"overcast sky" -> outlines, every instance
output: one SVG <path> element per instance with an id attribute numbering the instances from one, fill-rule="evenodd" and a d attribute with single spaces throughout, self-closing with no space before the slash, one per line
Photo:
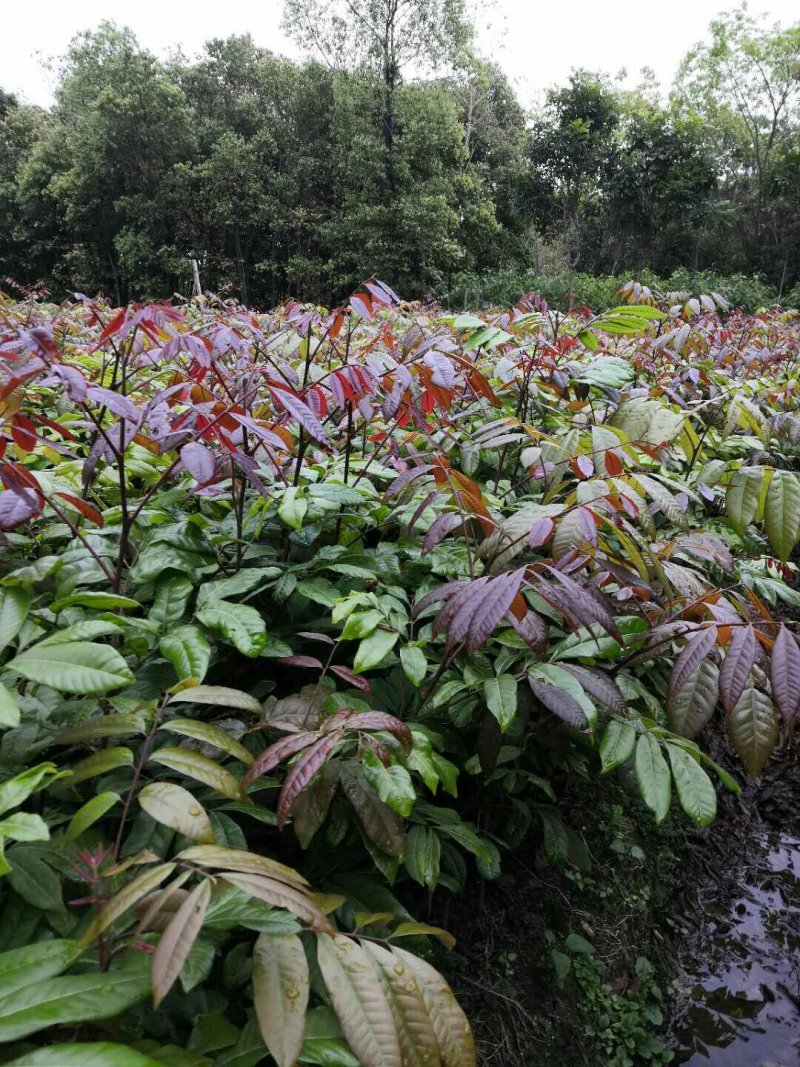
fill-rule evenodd
<path id="1" fill-rule="evenodd" d="M 622 3 L 598 0 L 473 0 L 481 14 L 478 23 L 478 51 L 499 63 L 513 81 L 523 102 L 530 105 L 548 85 L 564 81 L 575 66 L 613 73 L 625 67 L 634 83 L 642 66 L 651 67 L 665 86 L 670 82 L 685 51 L 704 36 L 707 25 L 715 15 L 735 5 L 717 0 L 670 0 L 668 4 Z M 54 78 L 46 62 L 62 54 L 75 32 L 95 27 L 104 17 L 130 27 L 144 46 L 159 55 L 178 45 L 190 56 L 200 50 L 205 39 L 249 32 L 258 44 L 284 54 L 297 55 L 297 49 L 279 32 L 283 0 L 229 3 L 212 0 L 19 0 L 7 4 L 0 33 L 0 86 L 40 105 L 51 104 Z M 755 13 L 765 12 L 788 25 L 800 16 L 799 0 L 751 0 L 749 7 Z"/>

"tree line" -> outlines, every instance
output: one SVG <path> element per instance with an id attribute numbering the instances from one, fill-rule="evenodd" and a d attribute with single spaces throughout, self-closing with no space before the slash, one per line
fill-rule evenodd
<path id="1" fill-rule="evenodd" d="M 534 114 L 527 114 L 499 65 L 477 56 L 462 0 L 298 0 L 287 8 L 285 26 L 309 54 L 301 63 L 277 56 L 245 36 L 211 40 L 200 57 L 160 60 L 140 46 L 132 33 L 107 22 L 75 39 L 63 60 L 52 109 L 35 108 L 0 90 L 0 275 L 23 285 L 43 284 L 57 297 L 73 291 L 104 292 L 117 302 L 188 292 L 191 257 L 198 260 L 203 286 L 257 305 L 270 305 L 292 294 L 331 303 L 369 274 L 380 276 L 408 298 L 446 292 L 462 279 L 506 271 L 562 269 L 596 273 L 684 268 L 761 274 L 782 293 L 800 280 L 800 23 L 788 29 L 757 23 L 743 8 L 713 22 L 706 40 L 689 51 L 667 98 L 646 71 L 635 91 L 601 73 L 576 69 L 566 84 L 552 88 Z"/>

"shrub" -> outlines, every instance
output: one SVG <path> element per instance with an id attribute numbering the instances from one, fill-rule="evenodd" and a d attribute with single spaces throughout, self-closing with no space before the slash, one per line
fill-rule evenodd
<path id="1" fill-rule="evenodd" d="M 800 535 L 796 399 L 797 317 L 773 311 L 752 318 L 706 293 L 666 309 L 632 282 L 609 312 L 554 315 L 540 296 L 500 313 L 445 315 L 436 305 L 408 305 L 373 280 L 333 311 L 290 303 L 265 316 L 217 299 L 113 308 L 86 298 L 60 306 L 4 299 L 0 311 L 0 527 L 4 552 L 0 577 L 0 836 L 7 845 L 1 886 L 0 1037 L 20 1063 L 86 1062 L 87 1043 L 47 1045 L 114 1016 L 117 1045 L 95 1040 L 96 1055 L 179 1063 L 173 1045 L 216 1064 L 295 1063 L 474 1062 L 470 1027 L 430 957 L 429 938 L 450 944 L 448 932 L 416 921 L 408 909 L 420 891 L 458 893 L 469 877 L 493 878 L 525 833 L 541 833 L 551 863 L 585 862 L 587 848 L 559 811 L 558 798 L 571 769 L 631 774 L 657 821 L 667 817 L 673 799 L 701 825 L 715 818 L 714 774 L 731 790 L 739 785 L 696 741 L 708 725 L 723 724 L 747 772 L 757 776 L 798 715 L 800 648 L 767 605 L 796 600 L 790 558 Z"/>

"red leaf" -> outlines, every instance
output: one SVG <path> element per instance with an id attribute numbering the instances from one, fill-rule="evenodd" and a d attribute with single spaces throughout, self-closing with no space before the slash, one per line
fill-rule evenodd
<path id="1" fill-rule="evenodd" d="M 322 767 L 341 738 L 340 733 L 334 733 L 315 742 L 308 750 L 292 767 L 287 775 L 280 792 L 278 804 L 278 826 L 282 827 L 290 815 L 295 802 L 299 796 Z"/>
<path id="2" fill-rule="evenodd" d="M 467 650 L 474 651 L 487 640 L 510 607 L 520 589 L 526 571 L 522 568 L 495 579 L 475 607 L 467 632 Z M 461 621 L 458 617 L 453 623 L 449 637 L 457 641 L 461 635 L 456 636 L 456 630 L 461 626 Z"/>
<path id="3" fill-rule="evenodd" d="M 286 657 L 278 657 L 278 662 L 290 666 L 318 669 L 322 669 L 322 664 L 320 660 L 314 657 L 303 655 L 294 655 Z"/>
<path id="4" fill-rule="evenodd" d="M 623 464 L 621 459 L 617 452 L 612 449 L 605 451 L 604 459 L 606 470 L 609 477 L 617 477 L 622 474 L 623 468 Z"/>
<path id="5" fill-rule="evenodd" d="M 11 433 L 15 442 L 19 448 L 26 452 L 32 452 L 36 446 L 37 440 L 37 433 L 34 424 L 26 417 L 20 414 L 14 416 L 11 427 Z"/>
<path id="6" fill-rule="evenodd" d="M 318 735 L 309 731 L 304 731 L 281 739 L 270 746 L 251 764 L 242 780 L 242 788 L 246 790 L 253 781 L 266 774 L 292 755 L 314 743 Z"/>
<path id="7" fill-rule="evenodd" d="M 364 677 L 353 672 L 350 668 L 340 665 L 331 665 L 330 670 L 343 680 L 364 692 L 370 692 L 371 687 L 369 681 Z"/>
<path id="8" fill-rule="evenodd" d="M 305 639 L 318 641 L 332 646 L 335 645 L 335 641 L 328 635 L 322 633 L 309 631 L 298 631 L 297 636 Z"/>
<path id="9" fill-rule="evenodd" d="M 720 671 L 719 682 L 721 703 L 725 712 L 730 715 L 736 706 L 748 682 L 757 655 L 757 644 L 752 625 L 735 628 Z"/>
<path id="10" fill-rule="evenodd" d="M 572 578 L 553 567 L 547 567 L 548 572 L 560 583 L 561 593 L 566 595 L 566 604 L 574 619 L 581 625 L 590 627 L 592 623 L 598 623 L 607 633 L 621 644 L 625 643 L 613 618 L 595 591 L 587 586 L 582 586 Z M 552 590 L 545 582 L 539 584 L 539 592 L 546 600 L 551 596 Z M 555 607 L 561 610 L 561 603 L 554 603 Z"/>
<path id="11" fill-rule="evenodd" d="M 344 728 L 348 730 L 383 731 L 390 733 L 398 739 L 408 751 L 412 745 L 412 735 L 405 723 L 390 714 L 376 711 L 371 711 L 357 714 L 347 719 Z"/>
<path id="12" fill-rule="evenodd" d="M 99 526 L 103 526 L 105 521 L 101 513 L 86 501 L 70 494 L 63 492 L 57 492 L 53 494 L 65 500 L 70 504 L 86 518 L 95 523 Z"/>
<path id="13" fill-rule="evenodd" d="M 350 298 L 350 306 L 354 312 L 364 319 L 371 319 L 373 315 L 373 302 L 369 293 L 360 292 L 362 293 L 354 293 Z"/>
<path id="14" fill-rule="evenodd" d="M 790 724 L 795 718 L 800 708 L 800 649 L 795 638 L 785 625 L 781 625 L 772 650 L 770 672 L 773 700 L 785 723 Z"/>
<path id="15" fill-rule="evenodd" d="M 104 328 L 100 336 L 97 347 L 101 346 L 112 336 L 117 333 L 125 321 L 127 308 L 121 308 L 116 315 Z"/>
<path id="16" fill-rule="evenodd" d="M 621 714 L 625 708 L 625 700 L 613 680 L 601 671 L 569 663 L 563 663 L 559 665 L 578 680 L 585 692 L 611 710 Z"/>

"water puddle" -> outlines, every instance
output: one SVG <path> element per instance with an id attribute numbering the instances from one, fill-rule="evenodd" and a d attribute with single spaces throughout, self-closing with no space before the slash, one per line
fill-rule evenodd
<path id="1" fill-rule="evenodd" d="M 796 1067 L 800 1062 L 800 838 L 765 832 L 756 842 L 752 853 L 742 867 L 737 890 L 733 895 L 711 887 L 698 903 L 697 918 L 701 926 L 696 935 L 690 935 L 686 953 L 681 950 L 682 973 L 675 990 L 679 1009 L 675 1031 L 683 1049 L 676 1061 L 694 1067 Z"/>

